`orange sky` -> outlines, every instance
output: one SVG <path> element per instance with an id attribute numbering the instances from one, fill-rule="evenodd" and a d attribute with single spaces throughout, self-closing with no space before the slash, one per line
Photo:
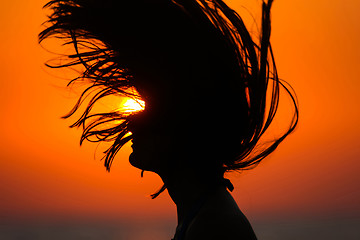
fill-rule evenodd
<path id="1" fill-rule="evenodd" d="M 234 195 L 240 206 L 250 219 L 273 216 L 313 216 L 360 215 L 360 192 L 359 188 L 360 146 L 359 136 L 360 110 L 359 92 L 360 88 L 360 18 L 358 12 L 360 1 L 354 0 L 312 1 L 308 0 L 292 1 L 276 0 L 273 9 L 273 28 L 272 41 L 280 76 L 291 83 L 298 95 L 300 106 L 300 122 L 296 131 L 258 168 L 241 175 L 231 175 L 235 188 Z M 37 45 L 37 35 L 42 29 L 40 25 L 45 19 L 45 13 L 41 8 L 45 0 L 27 1 L 5 1 L 0 11 L 0 70 L 1 74 L 0 87 L 0 150 L 0 221 L 10 219 L 24 219 L 42 216 L 64 218 L 75 217 L 124 218 L 132 217 L 137 218 L 152 217 L 175 218 L 175 208 L 166 193 L 155 200 L 148 198 L 160 185 L 159 177 L 147 172 L 144 178 L 140 179 L 140 171 L 130 166 L 127 159 L 130 152 L 129 146 L 119 154 L 109 175 L 99 160 L 101 156 L 99 149 L 94 160 L 95 145 L 86 143 L 80 149 L 79 140 L 81 131 L 67 128 L 71 121 L 59 119 L 72 107 L 77 95 L 64 89 L 66 82 L 58 77 L 69 77 L 68 73 L 52 72 L 42 64 L 52 56 Z M 230 5 L 244 13 L 243 5 L 256 14 L 260 1 L 229 0 Z"/>

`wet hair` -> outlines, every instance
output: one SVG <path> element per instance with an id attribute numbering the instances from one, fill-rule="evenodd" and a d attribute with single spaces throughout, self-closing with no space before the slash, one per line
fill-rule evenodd
<path id="1" fill-rule="evenodd" d="M 45 23 L 46 27 L 39 35 L 39 42 L 51 37 L 59 38 L 65 41 L 64 45 L 73 45 L 76 53 L 67 55 L 67 60 L 58 65 L 47 65 L 53 68 L 84 67 L 84 71 L 68 84 L 85 80 L 91 84 L 83 92 L 72 110 L 63 118 L 68 118 L 78 111 L 86 99 L 90 99 L 80 118 L 71 127 L 83 127 L 81 143 L 85 140 L 93 142 L 112 142 L 111 146 L 105 153 L 105 167 L 109 170 L 116 154 L 122 146 L 132 138 L 128 133 L 133 116 L 116 110 L 105 113 L 93 113 L 93 107 L 99 100 L 111 95 L 129 96 L 136 99 L 141 97 L 146 103 L 146 109 L 153 107 L 170 114 L 171 110 L 176 111 L 178 106 L 182 106 L 191 121 L 208 118 L 213 120 L 200 130 L 198 134 L 208 136 L 212 140 L 206 141 L 204 148 L 211 149 L 218 146 L 220 150 L 215 155 L 219 160 L 221 172 L 250 169 L 275 150 L 280 143 L 294 130 L 298 120 L 298 106 L 296 96 L 290 85 L 279 79 L 270 40 L 271 24 L 270 11 L 273 1 L 262 2 L 262 20 L 258 44 L 247 29 L 241 17 L 221 0 L 52 0 L 44 6 L 52 11 Z M 284 89 L 291 99 L 295 110 L 287 130 L 279 137 L 264 145 L 260 141 L 272 122 L 278 109 L 280 88 Z M 186 110 L 186 106 L 197 103 L 200 108 Z M 161 75 L 160 79 L 178 76 L 171 80 L 163 81 L 157 79 L 156 75 Z M 194 124 L 194 129 L 201 128 L 203 121 Z M 217 99 L 226 99 L 227 104 L 221 105 Z M 200 167 L 207 164 L 201 161 Z"/>

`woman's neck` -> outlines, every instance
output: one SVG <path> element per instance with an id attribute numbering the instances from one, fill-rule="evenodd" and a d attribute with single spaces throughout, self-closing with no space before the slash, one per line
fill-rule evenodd
<path id="1" fill-rule="evenodd" d="M 176 205 L 177 209 L 178 225 L 181 225 L 186 217 L 204 196 L 216 191 L 219 187 L 224 188 L 226 187 L 221 186 L 215 177 L 205 176 L 198 173 L 199 172 L 192 171 L 188 169 L 183 171 L 175 171 L 171 173 L 161 175 L 159 174 L 163 181 L 168 190 L 169 195 Z"/>

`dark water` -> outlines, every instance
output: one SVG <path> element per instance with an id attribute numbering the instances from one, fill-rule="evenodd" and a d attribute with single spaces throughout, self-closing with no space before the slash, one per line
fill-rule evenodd
<path id="1" fill-rule="evenodd" d="M 64 222 L 60 223 L 50 222 L 34 223 L 36 222 L 18 223 L 14 222 L 10 224 L 3 223 L 0 227 L 0 240 L 20 240 L 24 239 L 35 240 L 47 240 L 51 239 L 56 240 L 80 240 L 84 239 L 89 240 L 161 240 L 170 240 L 174 234 L 176 221 L 157 221 L 130 222 L 122 221 L 113 221 L 93 223 L 86 223 L 85 221 L 68 223 Z M 360 240 L 360 218 L 352 218 L 337 220 L 333 219 L 321 220 L 290 220 L 268 221 L 258 221 L 252 223 L 259 240 L 323 240 Z"/>
<path id="2" fill-rule="evenodd" d="M 293 220 L 285 221 L 285 220 L 269 222 L 262 222 L 252 223 L 259 240 L 360 240 L 360 218 L 353 218 L 351 219 L 335 219 L 313 220 Z"/>

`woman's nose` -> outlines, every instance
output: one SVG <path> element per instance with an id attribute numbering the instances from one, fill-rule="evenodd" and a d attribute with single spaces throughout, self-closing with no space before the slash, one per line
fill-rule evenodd
<path id="1" fill-rule="evenodd" d="M 128 117 L 129 121 L 128 125 L 128 129 L 134 134 L 144 131 L 144 130 L 146 127 L 146 121 L 147 123 L 146 117 L 146 113 L 145 115 L 143 111 L 142 112 L 138 112 Z"/>

